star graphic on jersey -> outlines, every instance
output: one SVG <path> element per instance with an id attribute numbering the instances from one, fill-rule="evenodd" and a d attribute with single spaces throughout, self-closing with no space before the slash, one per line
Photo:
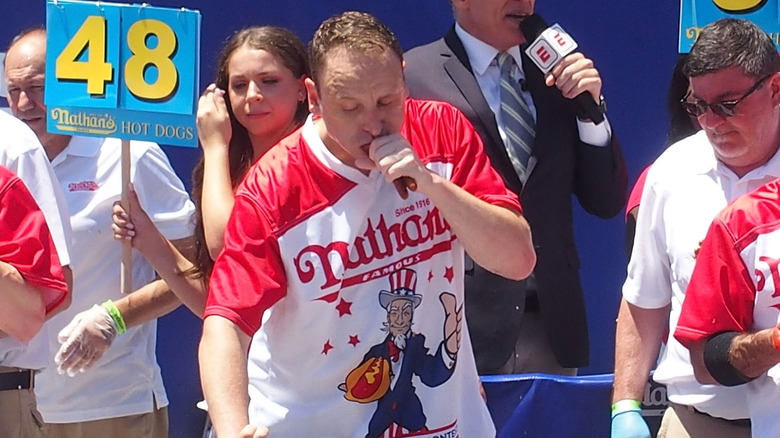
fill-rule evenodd
<path id="1" fill-rule="evenodd" d="M 447 282 L 452 283 L 454 276 L 454 271 L 453 267 L 448 267 L 445 270 L 445 272 L 444 277 L 449 281 Z"/>
<path id="2" fill-rule="evenodd" d="M 351 335 L 350 334 L 348 343 L 352 345 L 354 347 L 356 347 L 357 344 L 361 342 L 360 341 L 358 337 L 358 335 Z"/>
<path id="3" fill-rule="evenodd" d="M 330 343 L 329 340 L 327 340 L 323 347 L 322 354 L 326 355 L 327 356 L 330 350 L 334 348 Z"/>
<path id="4" fill-rule="evenodd" d="M 433 278 L 434 276 L 432 270 L 429 270 L 428 279 L 429 283 Z"/>
<path id="5" fill-rule="evenodd" d="M 339 317 L 341 317 L 347 314 L 351 315 L 351 308 L 352 302 L 347 301 L 342 298 L 341 299 L 338 305 L 336 305 L 336 309 L 337 309 L 339 313 Z"/>

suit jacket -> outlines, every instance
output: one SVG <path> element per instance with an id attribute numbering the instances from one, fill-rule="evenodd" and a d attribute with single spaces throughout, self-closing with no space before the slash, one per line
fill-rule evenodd
<path id="1" fill-rule="evenodd" d="M 540 310 L 547 335 L 560 365 L 566 367 L 583 367 L 589 363 L 589 342 L 584 299 L 579 277 L 580 262 L 575 244 L 572 222 L 572 193 L 576 196 L 585 211 L 602 218 L 616 216 L 624 206 L 627 187 L 627 169 L 615 134 L 606 148 L 580 142 L 576 121 L 576 108 L 573 101 L 563 97 L 557 88 L 545 86 L 541 72 L 523 52 L 523 65 L 528 89 L 532 96 L 537 112 L 536 134 L 529 163 L 530 173 L 524 188 L 511 164 L 498 130 L 495 117 L 488 105 L 472 72 L 466 52 L 453 27 L 443 38 L 405 53 L 406 80 L 412 97 L 447 101 L 462 111 L 476 128 L 494 168 L 499 172 L 508 188 L 518 193 L 525 217 L 531 227 L 537 258 L 534 277 Z M 512 353 L 518 336 L 525 301 L 526 283 L 507 280 L 476 266 L 466 276 L 466 315 L 480 373 L 491 373 L 506 362 Z"/>

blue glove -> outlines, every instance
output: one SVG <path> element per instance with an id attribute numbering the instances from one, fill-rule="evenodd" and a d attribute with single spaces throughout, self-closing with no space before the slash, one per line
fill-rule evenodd
<path id="1" fill-rule="evenodd" d="M 612 415 L 611 428 L 611 438 L 651 438 L 649 429 L 639 410 L 626 410 Z"/>

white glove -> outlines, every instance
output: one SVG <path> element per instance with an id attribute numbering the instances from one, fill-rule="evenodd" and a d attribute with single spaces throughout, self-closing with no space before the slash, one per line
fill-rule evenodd
<path id="1" fill-rule="evenodd" d="M 77 372 L 84 372 L 98 361 L 108 349 L 117 335 L 118 330 L 116 324 L 106 309 L 101 306 L 95 305 L 88 310 L 77 314 L 71 322 L 58 333 L 58 341 L 62 344 L 55 356 L 55 362 L 58 366 L 58 374 L 67 373 L 70 377 L 75 376 Z"/>

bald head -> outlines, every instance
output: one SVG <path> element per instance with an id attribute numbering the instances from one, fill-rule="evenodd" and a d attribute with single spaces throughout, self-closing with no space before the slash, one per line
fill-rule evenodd
<path id="1" fill-rule="evenodd" d="M 46 32 L 42 29 L 32 29 L 21 34 L 13 40 L 7 51 L 4 64 L 6 77 L 6 84 L 8 92 L 7 98 L 9 106 L 13 114 L 28 125 L 35 133 L 46 150 L 48 156 L 52 158 L 67 145 L 69 137 L 55 134 L 49 134 L 46 130 L 46 119 L 47 113 L 44 101 L 45 67 L 46 49 Z"/>
<path id="2" fill-rule="evenodd" d="M 5 52 L 10 51 L 13 46 L 18 42 L 23 39 L 29 36 L 38 37 L 43 38 L 45 41 L 46 36 L 46 32 L 45 28 L 41 27 L 35 27 L 24 30 L 15 36 L 14 36 Z"/>

